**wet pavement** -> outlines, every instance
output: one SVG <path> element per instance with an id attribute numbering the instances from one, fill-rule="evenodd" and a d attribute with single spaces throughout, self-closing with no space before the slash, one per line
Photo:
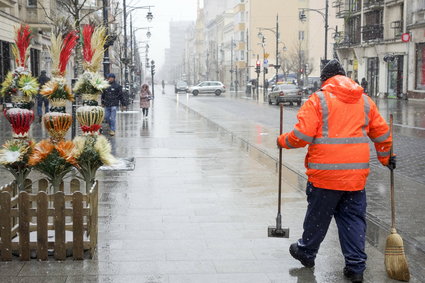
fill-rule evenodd
<path id="1" fill-rule="evenodd" d="M 423 173 L 425 169 L 425 142 L 423 122 L 425 115 L 425 103 L 421 101 L 379 100 L 377 103 L 384 117 L 388 117 L 390 112 L 395 114 L 395 151 L 398 156 L 398 166 L 396 173 L 397 227 L 405 242 L 407 252 L 412 262 L 412 269 L 420 273 L 425 274 L 425 217 L 425 208 L 420 200 L 425 198 L 425 181 Z M 259 104 L 242 96 L 227 93 L 219 97 L 211 95 L 196 96 L 182 94 L 174 99 L 207 119 L 220 131 L 231 134 L 233 139 L 239 140 L 245 150 L 264 164 L 271 166 L 277 162 L 278 151 L 276 147 L 276 137 L 278 133 L 279 121 L 279 108 L 275 105 Z M 390 224 L 389 177 L 388 169 L 377 163 L 375 150 L 371 146 L 371 173 L 366 188 L 368 192 L 368 240 L 383 251 Z M 287 178 L 301 185 L 305 182 L 305 175 L 304 160 L 306 149 L 284 150 L 284 163 L 288 170 Z M 296 114 L 299 107 L 286 105 L 284 109 L 284 131 L 290 131 L 296 122 Z"/>
<path id="2" fill-rule="evenodd" d="M 100 181 L 99 206 L 99 244 L 97 257 L 93 260 L 56 262 L 20 261 L 0 262 L 0 282 L 182 282 L 186 283 L 223 282 L 241 283 L 284 282 L 346 282 L 342 275 L 343 262 L 334 222 L 321 248 L 314 269 L 303 268 L 300 263 L 291 258 L 288 251 L 289 245 L 297 240 L 302 231 L 302 222 L 306 208 L 303 179 L 294 178 L 286 169 L 283 190 L 283 224 L 290 227 L 290 239 L 267 238 L 267 225 L 273 225 L 276 214 L 277 175 L 272 163 L 268 164 L 261 154 L 247 150 L 247 146 L 232 134 L 221 130 L 213 123 L 176 101 L 171 92 L 163 96 L 157 95 L 149 119 L 144 121 L 138 111 L 119 112 L 117 136 L 110 138 L 116 156 L 123 158 L 134 157 L 135 167 L 133 171 L 113 170 L 101 171 L 98 176 Z M 386 277 L 381 250 L 367 244 L 367 251 L 369 258 L 364 282 L 394 282 Z M 9 127 L 2 117 L 0 123 L 0 137 L 2 142 L 9 134 Z M 46 133 L 36 124 L 32 133 L 39 138 Z M 420 277 L 414 277 L 410 282 L 421 282 Z M 254 128 L 262 138 L 263 129 Z M 11 178 L 2 172 L 2 181 Z"/>

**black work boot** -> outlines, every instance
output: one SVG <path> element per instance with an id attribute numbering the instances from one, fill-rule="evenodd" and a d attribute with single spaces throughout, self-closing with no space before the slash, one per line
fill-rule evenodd
<path id="1" fill-rule="evenodd" d="M 297 243 L 293 243 L 292 245 L 291 243 L 289 250 L 292 257 L 298 260 L 306 267 L 311 268 L 315 266 L 315 264 L 314 259 L 311 259 L 309 258 L 303 253 L 299 250 Z"/>
<path id="2" fill-rule="evenodd" d="M 345 267 L 343 271 L 345 277 L 352 281 L 350 282 L 357 283 L 362 283 L 363 281 L 363 272 L 361 273 L 356 273 L 349 269 L 350 268 Z"/>

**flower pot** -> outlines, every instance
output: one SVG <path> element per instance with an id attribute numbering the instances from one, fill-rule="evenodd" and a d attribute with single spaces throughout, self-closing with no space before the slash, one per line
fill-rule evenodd
<path id="1" fill-rule="evenodd" d="M 14 133 L 13 136 L 15 138 L 26 138 L 30 129 L 31 125 L 34 120 L 34 113 L 32 110 L 17 108 L 12 108 L 6 111 L 5 112 L 5 116 L 10 123 L 12 127 Z"/>
<path id="2" fill-rule="evenodd" d="M 43 117 L 43 123 L 49 134 L 53 143 L 56 143 L 62 140 L 71 126 L 72 124 L 72 117 L 70 114 L 66 113 L 52 112 L 48 112 L 50 113 L 46 113 Z"/>
<path id="3" fill-rule="evenodd" d="M 79 107 L 77 110 L 76 116 L 79 123 L 84 133 L 97 133 L 101 126 L 105 113 L 103 108 L 99 106 L 82 106 L 84 107 Z"/>

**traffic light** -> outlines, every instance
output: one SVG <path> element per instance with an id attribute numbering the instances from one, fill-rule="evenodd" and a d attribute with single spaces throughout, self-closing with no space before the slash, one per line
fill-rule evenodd
<path id="1" fill-rule="evenodd" d="M 266 75 L 268 72 L 268 68 L 264 67 L 264 70 L 263 70 Z"/>
<path id="2" fill-rule="evenodd" d="M 153 59 L 151 62 L 151 71 L 152 77 L 155 73 L 155 62 Z"/>
<path id="3" fill-rule="evenodd" d="M 256 62 L 256 71 L 255 72 L 259 74 L 261 71 L 260 66 L 261 68 L 261 63 L 258 59 Z"/>

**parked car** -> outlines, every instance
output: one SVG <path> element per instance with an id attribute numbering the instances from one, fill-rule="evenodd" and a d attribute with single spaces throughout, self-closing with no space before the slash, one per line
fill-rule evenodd
<path id="1" fill-rule="evenodd" d="M 302 102 L 302 90 L 297 86 L 293 84 L 280 84 L 278 85 L 273 87 L 272 91 L 270 92 L 268 96 L 268 100 L 269 104 L 275 103 L 276 104 L 288 102 L 289 102 L 292 106 L 295 101 L 299 107 L 300 106 Z"/>
<path id="2" fill-rule="evenodd" d="M 175 93 L 177 94 L 179 92 L 187 92 L 189 88 L 188 85 L 185 81 L 178 81 L 175 85 Z"/>
<path id="3" fill-rule="evenodd" d="M 196 85 L 189 88 L 189 92 L 196 96 L 201 93 L 213 93 L 218 96 L 225 92 L 225 87 L 222 82 L 216 81 L 204 81 Z"/>

